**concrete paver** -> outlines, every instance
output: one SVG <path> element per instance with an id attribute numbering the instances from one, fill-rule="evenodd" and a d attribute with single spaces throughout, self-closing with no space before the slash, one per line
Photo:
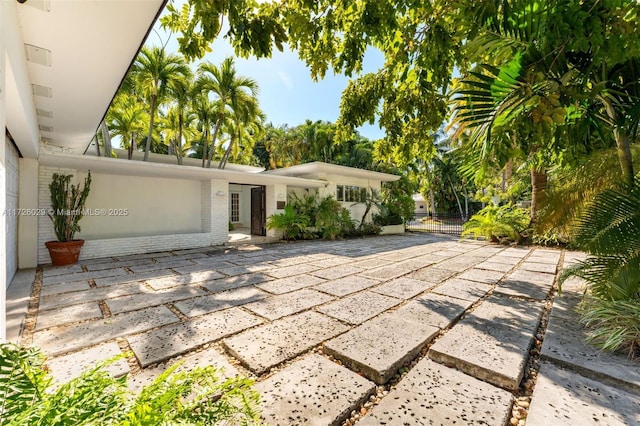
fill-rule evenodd
<path id="1" fill-rule="evenodd" d="M 528 259 L 520 265 L 520 269 L 529 271 L 546 273 L 555 275 L 557 271 L 557 267 L 555 263 L 539 263 L 531 261 Z"/>
<path id="2" fill-rule="evenodd" d="M 101 318 L 103 315 L 101 310 L 98 304 L 94 302 L 90 302 L 69 307 L 45 311 L 38 315 L 36 326 L 36 330 L 41 330 L 49 327 L 58 326 L 90 319 Z"/>
<path id="3" fill-rule="evenodd" d="M 543 361 L 538 377 L 527 419 L 527 425 L 533 426 L 562 425 L 571 426 L 575 425 L 588 426 L 604 425 L 611 426 L 635 425 L 640 424 L 640 396 L 628 393 L 621 390 L 584 377 L 569 370 L 565 370 Z"/>
<path id="4" fill-rule="evenodd" d="M 443 329 L 448 327 L 466 311 L 473 303 L 472 301 L 431 293 L 425 293 L 414 300 L 399 308 L 396 312 L 403 318 L 433 326 Z"/>
<path id="5" fill-rule="evenodd" d="M 274 294 L 281 294 L 297 290 L 315 285 L 325 281 L 324 279 L 305 274 L 269 281 L 256 286 L 261 289 Z"/>
<path id="6" fill-rule="evenodd" d="M 393 265 L 388 266 L 384 266 L 379 268 L 366 270 L 359 275 L 366 277 L 376 279 L 384 280 L 388 280 L 402 276 L 408 273 L 407 269 Z"/>
<path id="7" fill-rule="evenodd" d="M 497 271 L 493 271 L 481 269 L 472 268 L 464 272 L 457 276 L 457 278 L 473 281 L 481 282 L 483 283 L 492 285 L 497 283 L 501 279 L 503 278 L 505 274 L 501 272 Z"/>
<path id="8" fill-rule="evenodd" d="M 432 292 L 443 295 L 458 298 L 475 302 L 487 294 L 492 289 L 489 285 L 480 282 L 465 280 L 457 278 L 453 278 L 433 288 Z"/>
<path id="9" fill-rule="evenodd" d="M 509 419 L 512 397 L 510 393 L 457 371 L 435 363 L 426 357 L 415 366 L 378 406 L 374 407 L 358 424 L 366 425 L 438 425 L 447 426 L 455 424 L 472 424 L 505 425 Z"/>
<path id="10" fill-rule="evenodd" d="M 317 354 L 311 354 L 278 372 L 255 386 L 261 395 L 263 408 L 262 416 L 267 423 L 273 426 L 313 425 L 317 426 L 338 425 L 361 403 L 365 401 L 375 388 L 374 384 L 345 368 L 340 366 Z"/>
<path id="11" fill-rule="evenodd" d="M 200 284 L 200 286 L 205 288 L 212 292 L 219 292 L 262 283 L 274 279 L 260 272 L 257 273 L 247 274 L 218 279 Z"/>
<path id="12" fill-rule="evenodd" d="M 166 290 L 156 291 L 148 290 L 143 293 L 140 293 L 113 298 L 106 301 L 108 307 L 112 314 L 114 314 L 141 309 L 146 307 L 155 306 L 205 295 L 208 292 L 196 286 L 191 285 L 171 288 Z"/>
<path id="13" fill-rule="evenodd" d="M 121 275 L 126 275 L 127 273 L 123 268 L 115 268 L 113 269 L 103 270 L 99 271 L 71 273 L 62 275 L 44 276 L 42 282 L 43 286 L 67 282 L 80 281 L 85 281 L 91 279 Z"/>
<path id="14" fill-rule="evenodd" d="M 176 275 L 146 280 L 148 285 L 155 290 L 161 290 L 179 286 L 187 285 L 216 279 L 224 277 L 223 275 L 216 271 L 202 271 L 198 272 L 193 272 L 182 275 Z"/>
<path id="15" fill-rule="evenodd" d="M 324 348 L 325 352 L 339 359 L 352 369 L 361 373 L 369 379 L 379 384 L 384 384 L 392 378 L 403 364 L 417 356 L 422 347 L 437 335 L 440 328 L 423 323 L 411 321 L 396 312 L 382 315 L 340 336 L 325 343 Z"/>
<path id="16" fill-rule="evenodd" d="M 509 415 L 510 395 L 488 383 L 476 380 L 473 375 L 508 389 L 516 388 L 542 311 L 543 301 L 552 289 L 557 267 L 565 267 L 586 257 L 581 253 L 547 249 L 497 246 L 478 241 L 458 241 L 449 237 L 420 234 L 360 239 L 186 250 L 80 261 L 79 265 L 61 268 L 43 267 L 44 284 L 41 289 L 37 322 L 24 322 L 35 329 L 33 344 L 41 345 L 58 372 L 71 375 L 93 360 L 119 352 L 127 340 L 143 369 L 132 378 L 131 387 L 142 385 L 184 356 L 186 368 L 206 364 L 225 365 L 229 375 L 236 375 L 238 361 L 255 372 L 266 402 L 264 419 L 281 424 L 337 424 L 355 410 L 360 410 L 361 395 L 368 395 L 373 384 L 356 373 L 386 384 L 405 365 L 411 369 L 363 419 L 361 424 L 459 424 L 476 423 L 504 424 Z M 580 279 L 571 279 L 564 284 L 562 298 L 556 295 L 540 358 L 554 364 L 542 369 L 527 424 L 587 424 L 597 417 L 601 424 L 636 423 L 639 366 L 633 361 L 603 354 L 583 342 L 584 330 L 573 313 L 585 285 Z M 422 349 L 438 335 L 429 355 L 446 366 L 427 358 L 412 364 Z M 308 350 L 324 345 L 324 353 L 333 355 L 342 365 Z M 129 370 L 123 359 L 116 375 Z M 265 374 L 285 362 L 283 370 Z M 445 367 L 455 364 L 462 372 Z"/>
<path id="17" fill-rule="evenodd" d="M 145 292 L 146 288 L 143 283 L 137 282 L 127 283 L 114 287 L 93 288 L 85 291 L 79 291 L 56 295 L 48 295 L 41 297 L 39 307 L 40 311 L 51 309 L 61 308 L 62 307 L 103 300 L 111 298 Z"/>
<path id="18" fill-rule="evenodd" d="M 95 363 L 105 361 L 114 357 L 123 354 L 117 344 L 113 342 L 108 342 L 71 354 L 49 359 L 47 359 L 46 364 L 56 384 L 61 384 L 79 376 L 83 372 L 91 368 L 95 367 Z M 128 363 L 123 357 L 107 365 L 106 370 L 115 377 L 119 377 L 129 372 L 130 370 Z"/>
<path id="19" fill-rule="evenodd" d="M 444 269 L 439 269 L 432 266 L 429 266 L 413 272 L 408 274 L 407 277 L 410 278 L 425 281 L 430 283 L 437 284 L 441 282 L 454 275 L 457 272 Z"/>
<path id="20" fill-rule="evenodd" d="M 297 275 L 311 273 L 309 272 L 317 271 L 320 267 L 309 264 L 299 264 L 301 265 L 286 266 L 268 270 L 267 274 L 272 276 L 276 278 L 284 278 Z"/>
<path id="21" fill-rule="evenodd" d="M 185 315 L 188 317 L 193 317 L 253 302 L 269 296 L 269 294 L 253 287 L 242 287 L 239 288 L 180 301 L 174 303 L 174 306 Z"/>
<path id="22" fill-rule="evenodd" d="M 409 299 L 433 287 L 434 284 L 419 280 L 403 277 L 401 277 L 387 282 L 371 289 L 374 292 L 393 297 L 401 299 Z"/>
<path id="23" fill-rule="evenodd" d="M 315 312 L 308 311 L 303 313 L 288 317 L 260 326 L 223 340 L 223 343 L 230 352 L 251 370 L 258 374 L 262 373 L 284 361 L 298 355 L 328 339 L 347 331 L 348 327 L 333 319 Z"/>
<path id="24" fill-rule="evenodd" d="M 377 285 L 381 281 L 373 279 L 357 276 L 350 276 L 343 278 L 330 281 L 314 286 L 314 289 L 336 296 L 343 296 L 357 292 Z"/>
<path id="25" fill-rule="evenodd" d="M 258 301 L 246 304 L 245 308 L 257 314 L 270 320 L 275 320 L 280 318 L 286 316 L 303 311 L 315 306 L 334 300 L 334 297 L 309 289 L 302 289 L 292 292 L 268 297 Z"/>
<path id="26" fill-rule="evenodd" d="M 130 274 L 113 276 L 98 278 L 94 278 L 94 283 L 99 287 L 131 282 L 148 280 L 149 279 L 153 279 L 176 275 L 174 272 L 168 269 L 159 269 L 155 270 Z"/>
<path id="27" fill-rule="evenodd" d="M 327 280 L 343 278 L 343 277 L 356 274 L 364 271 L 364 269 L 350 266 L 346 265 L 342 265 L 338 266 L 333 267 L 320 269 L 310 274 Z"/>
<path id="28" fill-rule="evenodd" d="M 517 390 L 524 373 L 524 369 L 543 308 L 542 304 L 534 305 L 530 302 L 502 299 L 495 296 L 483 302 L 477 310 L 468 315 L 432 346 L 429 351 L 429 357 L 435 361 L 454 366 L 460 370 L 477 378 L 510 390 Z"/>
<path id="29" fill-rule="evenodd" d="M 239 308 L 232 308 L 226 310 L 205 315 L 183 323 L 174 324 L 144 333 L 128 337 L 129 343 L 140 363 L 144 367 L 196 348 L 205 344 L 261 323 L 261 319 L 246 312 Z"/>
<path id="30" fill-rule="evenodd" d="M 387 296 L 364 290 L 366 291 L 352 295 L 347 296 L 337 301 L 318 307 L 317 310 L 334 318 L 353 324 L 359 324 L 402 302 L 400 299 Z"/>
<path id="31" fill-rule="evenodd" d="M 557 311 L 554 306 L 548 324 L 541 352 L 541 357 L 563 367 L 568 367 L 587 377 L 601 380 L 619 389 L 640 394 L 640 365 L 621 354 L 616 354 L 599 350 L 586 342 L 587 330 L 579 323 L 577 313 Z"/>
<path id="32" fill-rule="evenodd" d="M 495 292 L 511 296 L 525 297 L 544 301 L 551 291 L 555 276 L 550 274 L 519 269 L 513 273 L 506 276 L 502 282 L 496 287 Z"/>
<path id="33" fill-rule="evenodd" d="M 41 287 L 41 296 L 44 296 L 57 294 L 78 291 L 89 290 L 90 288 L 88 281 L 75 281 L 71 282 L 66 282 L 57 284 L 53 284 Z"/>
<path id="34" fill-rule="evenodd" d="M 147 385 L 173 365 L 180 362 L 180 366 L 176 368 L 175 372 L 189 371 L 195 368 L 200 367 L 212 366 L 218 370 L 220 380 L 233 377 L 240 375 L 238 369 L 231 364 L 223 354 L 213 347 L 184 356 L 178 356 L 165 363 L 162 363 L 152 368 L 145 369 L 138 374 L 130 376 L 128 378 L 127 384 L 131 390 L 136 391 L 141 390 L 143 386 Z"/>
<path id="35" fill-rule="evenodd" d="M 122 314 L 103 319 L 93 320 L 60 328 L 53 328 L 41 331 L 37 331 L 34 335 L 34 344 L 40 347 L 50 355 L 56 355 L 90 346 L 119 337 L 153 328 L 162 325 L 167 325 L 179 320 L 167 307 L 160 306 Z"/>

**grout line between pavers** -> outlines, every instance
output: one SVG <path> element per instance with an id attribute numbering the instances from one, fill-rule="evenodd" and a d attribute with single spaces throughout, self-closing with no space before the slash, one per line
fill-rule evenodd
<path id="1" fill-rule="evenodd" d="M 25 317 L 24 326 L 20 339 L 22 346 L 31 346 L 33 343 L 33 338 L 35 331 L 39 309 L 40 297 L 43 284 L 43 267 L 39 265 L 36 269 L 36 273 L 29 301 L 27 312 Z"/>

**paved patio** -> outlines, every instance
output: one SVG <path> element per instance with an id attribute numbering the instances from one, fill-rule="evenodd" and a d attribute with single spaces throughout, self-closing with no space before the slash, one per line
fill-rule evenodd
<path id="1" fill-rule="evenodd" d="M 272 425 L 387 424 L 519 424 L 536 425 L 561 424 L 640 424 L 640 366 L 622 357 L 603 354 L 582 343 L 583 333 L 571 308 L 579 301 L 580 281 L 568 281 L 561 299 L 554 293 L 556 272 L 582 255 L 558 250 L 506 247 L 423 234 L 410 234 L 334 242 L 318 241 L 180 251 L 93 260 L 64 268 L 45 267 L 32 293 L 39 303 L 36 313 L 28 317 L 22 341 L 40 346 L 50 357 L 49 365 L 57 380 L 66 380 L 94 361 L 131 350 L 134 355 L 111 366 L 114 374 L 132 374 L 132 387 L 147 382 L 178 358 L 187 360 L 183 368 L 206 363 L 224 367 L 227 375 L 243 374 L 255 377 L 262 396 L 264 419 Z"/>

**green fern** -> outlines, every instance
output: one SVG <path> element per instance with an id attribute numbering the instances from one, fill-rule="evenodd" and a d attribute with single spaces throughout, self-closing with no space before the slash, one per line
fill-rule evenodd
<path id="1" fill-rule="evenodd" d="M 521 241 L 530 221 L 529 214 L 527 210 L 515 207 L 509 204 L 498 207 L 490 206 L 486 207 L 476 214 L 471 217 L 463 226 L 462 237 L 484 238 L 496 243 L 504 240 L 517 242 Z"/>
<path id="2" fill-rule="evenodd" d="M 133 395 L 126 385 L 127 377 L 115 379 L 103 368 L 109 363 L 115 361 L 118 357 L 97 365 L 55 389 L 50 388 L 52 381 L 46 369 L 42 353 L 38 349 L 18 347 L 12 344 L 0 344 L 0 424 L 10 426 L 22 426 L 43 425 L 49 426 L 84 425 L 110 425 L 131 426 L 154 425 L 206 425 L 219 424 L 252 425 L 260 424 L 259 405 L 259 395 L 251 388 L 253 381 L 239 377 L 221 380 L 219 371 L 211 366 L 185 371 L 176 371 L 180 364 L 175 364 L 144 388 L 137 396 Z"/>
<path id="3" fill-rule="evenodd" d="M 614 189 L 607 190 L 596 196 L 593 201 L 586 209 L 575 230 L 574 239 L 577 246 L 592 256 L 565 271 L 560 278 L 560 285 L 570 276 L 578 276 L 587 282 L 588 295 L 581 311 L 583 321 L 592 328 L 590 340 L 604 349 L 611 350 L 628 349 L 636 355 L 640 354 L 640 288 L 640 211 L 640 177 L 636 176 L 634 184 L 623 184 Z"/>

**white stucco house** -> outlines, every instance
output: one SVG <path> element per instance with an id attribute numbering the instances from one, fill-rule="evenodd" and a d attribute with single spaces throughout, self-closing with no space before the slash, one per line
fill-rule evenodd
<path id="1" fill-rule="evenodd" d="M 422 194 L 417 193 L 419 194 L 414 194 L 412 197 L 414 201 L 414 214 L 418 215 L 423 214 L 427 214 L 428 212 L 428 205 Z"/>
<path id="2" fill-rule="evenodd" d="M 397 180 L 398 176 L 320 163 L 313 163 L 271 171 L 229 163 L 224 170 L 200 168 L 200 160 L 185 159 L 185 165 L 179 167 L 172 156 L 151 155 L 149 162 L 99 157 L 89 154 L 91 141 L 117 89 L 164 5 L 164 0 L 107 1 L 1 0 L 0 6 L 0 127 L 4 127 L 0 141 L 0 336 L 2 342 L 6 332 L 6 290 L 17 270 L 31 268 L 50 262 L 44 243 L 55 238 L 50 220 L 42 213 L 50 207 L 48 186 L 54 173 L 73 174 L 78 182 L 91 170 L 92 184 L 86 210 L 100 213 L 83 217 L 78 237 L 85 240 L 81 258 L 91 258 L 216 245 L 227 242 L 229 221 L 251 228 L 252 233 L 264 236 L 266 217 L 283 209 L 291 192 L 317 191 L 322 195 L 333 195 L 359 219 L 363 206 L 353 204 L 354 194 L 364 188 L 380 188 L 382 182 Z"/>

